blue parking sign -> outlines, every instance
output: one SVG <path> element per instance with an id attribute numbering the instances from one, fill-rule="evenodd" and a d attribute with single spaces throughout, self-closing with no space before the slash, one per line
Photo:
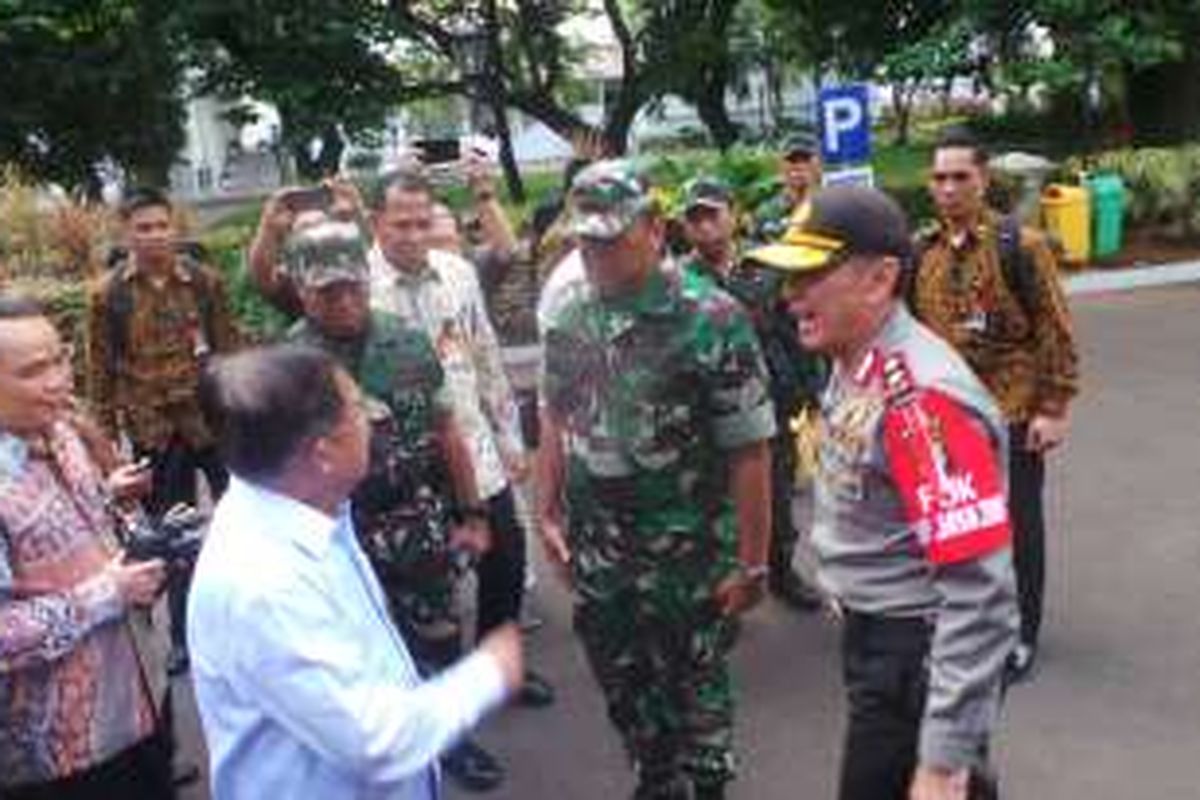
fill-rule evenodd
<path id="1" fill-rule="evenodd" d="M 821 153 L 823 161 L 832 164 L 863 163 L 869 161 L 871 154 L 871 127 L 869 107 L 869 87 L 863 83 L 823 89 L 819 95 Z"/>

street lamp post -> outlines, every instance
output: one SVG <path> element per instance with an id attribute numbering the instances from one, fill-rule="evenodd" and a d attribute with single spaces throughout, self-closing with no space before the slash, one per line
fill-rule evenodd
<path id="1" fill-rule="evenodd" d="M 458 62 L 467 91 L 469 104 L 469 122 L 472 133 L 477 133 L 485 128 L 484 112 L 481 97 L 485 92 L 488 67 L 488 50 L 487 33 L 484 27 L 473 19 L 465 18 L 460 21 L 453 31 L 456 58 Z"/>
<path id="2" fill-rule="evenodd" d="M 494 0 L 487 0 L 484 4 L 485 19 L 481 22 L 470 17 L 461 20 L 454 33 L 456 56 L 462 70 L 463 79 L 468 88 L 470 121 L 472 132 L 493 135 L 499 139 L 501 163 L 511 198 L 518 202 L 524 202 L 524 189 L 512 148 L 510 128 L 499 82 L 499 29 Z"/>

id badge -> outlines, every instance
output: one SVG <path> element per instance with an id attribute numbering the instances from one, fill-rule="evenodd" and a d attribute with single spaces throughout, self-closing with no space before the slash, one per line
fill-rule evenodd
<path id="1" fill-rule="evenodd" d="M 979 309 L 977 309 L 962 320 L 960 324 L 963 330 L 970 333 L 979 334 L 985 332 L 988 326 L 988 317 L 987 313 Z"/>

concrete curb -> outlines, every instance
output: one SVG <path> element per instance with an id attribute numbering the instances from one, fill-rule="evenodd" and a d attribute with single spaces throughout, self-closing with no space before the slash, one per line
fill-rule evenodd
<path id="1" fill-rule="evenodd" d="M 1115 270 L 1097 270 L 1071 275 L 1064 280 L 1065 291 L 1070 295 L 1083 295 L 1196 282 L 1200 282 L 1200 261 L 1153 266 L 1139 267 Z"/>

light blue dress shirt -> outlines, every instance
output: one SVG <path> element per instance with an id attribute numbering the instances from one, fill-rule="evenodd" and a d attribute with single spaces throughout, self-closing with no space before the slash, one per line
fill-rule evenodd
<path id="1" fill-rule="evenodd" d="M 188 606 L 188 633 L 195 690 L 210 756 L 213 800 L 313 800 L 432 800 L 438 797 L 437 755 L 504 698 L 503 676 L 492 657 L 476 653 L 431 680 L 422 683 L 404 643 L 388 617 L 385 598 L 356 540 L 346 506 L 336 519 L 298 501 L 235 478 L 217 508 L 195 572 Z"/>

